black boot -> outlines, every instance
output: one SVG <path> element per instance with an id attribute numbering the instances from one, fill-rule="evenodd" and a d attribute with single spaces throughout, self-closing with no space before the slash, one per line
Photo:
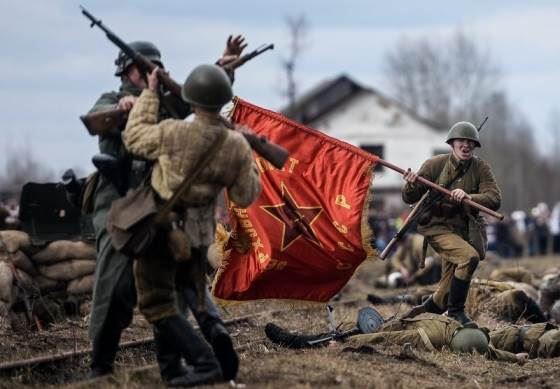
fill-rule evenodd
<path id="1" fill-rule="evenodd" d="M 450 287 L 450 290 L 448 300 L 448 310 L 447 315 L 460 323 L 465 327 L 472 328 L 476 328 L 478 327 L 475 322 L 468 317 L 464 312 L 465 304 L 469 290 L 470 285 L 470 281 L 465 281 L 453 276 Z"/>
<path id="2" fill-rule="evenodd" d="M 185 358 L 186 362 L 194 368 L 193 371 L 183 375 L 169 379 L 167 383 L 169 387 L 182 386 L 186 387 L 207 384 L 213 384 L 224 380 L 220 366 L 210 347 L 204 341 L 194 330 L 188 321 L 184 318 L 180 316 L 173 316 L 161 320 L 156 323 L 158 334 L 162 342 L 171 347 L 174 352 L 181 354 Z"/>
<path id="3" fill-rule="evenodd" d="M 227 381 L 235 379 L 239 368 L 239 358 L 233 346 L 232 340 L 228 332 L 221 322 L 216 322 L 211 328 L 209 335 L 209 340 L 223 373 L 224 379 Z"/>
<path id="4" fill-rule="evenodd" d="M 404 319 L 411 318 L 419 315 L 423 313 L 431 313 L 442 314 L 446 310 L 439 307 L 433 300 L 433 296 L 429 296 L 423 303 L 412 308 L 400 318 Z"/>
<path id="5" fill-rule="evenodd" d="M 111 326 L 105 325 L 101 332 L 93 339 L 90 371 L 87 377 L 91 379 L 112 374 L 113 372 L 113 366 L 117 350 L 118 350 L 121 333 L 120 329 Z"/>
<path id="6" fill-rule="evenodd" d="M 153 329 L 157 360 L 160 368 L 160 374 L 163 381 L 167 383 L 174 378 L 186 375 L 189 371 L 182 361 L 182 355 L 175 350 L 174 344 L 169 344 L 165 341 L 169 339 L 162 333 L 161 324 L 159 327 L 156 322 Z"/>

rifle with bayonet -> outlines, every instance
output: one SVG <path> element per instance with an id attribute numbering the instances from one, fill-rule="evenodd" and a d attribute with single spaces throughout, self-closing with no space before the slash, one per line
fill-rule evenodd
<path id="1" fill-rule="evenodd" d="M 417 219 L 428 210 L 432 207 L 433 204 L 442 199 L 443 195 L 441 192 L 432 193 L 432 190 L 428 190 L 415 205 L 404 221 L 400 229 L 395 234 L 391 240 L 384 249 L 380 255 L 380 259 L 384 260 L 392 250 L 395 245 L 403 238 L 407 231 L 411 229 L 418 221 Z M 480 132 L 488 119 L 487 115 L 477 129 L 478 132 Z M 450 187 L 460 176 L 458 175 L 446 185 Z M 420 269 L 424 267 L 424 259 L 425 255 L 423 255 L 423 259 L 419 265 Z M 424 253 L 426 248 L 425 243 L 424 244 Z"/>
<path id="2" fill-rule="evenodd" d="M 117 108 L 95 112 L 80 117 L 91 135 L 103 135 L 115 128 L 123 128 L 127 120 L 129 111 Z M 105 26 L 100 19 L 95 18 L 92 14 L 81 6 L 82 14 L 91 21 L 91 27 L 97 26 L 105 33 L 108 39 L 112 42 L 126 55 L 133 60 L 143 74 L 150 73 L 158 66 L 141 54 L 132 48 Z M 286 149 L 269 142 L 263 137 L 248 133 L 242 133 L 254 150 L 278 168 L 282 168 L 289 155 Z M 170 97 L 185 104 L 181 98 L 181 85 L 175 81 L 162 69 L 158 69 L 157 74 L 159 80 L 166 92 L 161 96 L 165 99 Z M 253 58 L 273 48 L 273 44 L 261 46 L 255 50 L 240 57 L 223 67 L 226 70 L 232 70 L 242 65 Z M 228 127 L 233 128 L 232 124 L 223 119 Z"/>

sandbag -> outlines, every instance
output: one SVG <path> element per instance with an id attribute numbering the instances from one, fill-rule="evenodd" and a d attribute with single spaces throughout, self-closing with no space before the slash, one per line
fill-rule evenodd
<path id="1" fill-rule="evenodd" d="M 94 274 L 90 274 L 70 281 L 66 289 L 68 293 L 73 295 L 86 294 L 91 294 L 93 289 L 94 279 Z"/>
<path id="2" fill-rule="evenodd" d="M 15 276 L 15 280 L 20 287 L 28 291 L 33 291 L 36 287 L 30 275 L 22 270 L 16 268 L 15 271 L 16 272 Z"/>
<path id="3" fill-rule="evenodd" d="M 46 265 L 38 266 L 38 270 L 40 274 L 53 280 L 66 281 L 70 281 L 85 275 L 94 273 L 95 267 L 95 261 L 90 259 L 70 259 L 72 260 L 67 260 L 50 265 Z"/>
<path id="4" fill-rule="evenodd" d="M 11 306 L 13 295 L 13 280 L 14 276 L 12 270 L 7 262 L 0 262 L 0 302 L 3 302 Z"/>
<path id="5" fill-rule="evenodd" d="M 39 275 L 35 277 L 34 276 L 33 281 L 37 288 L 42 292 L 47 292 L 64 289 L 66 285 L 65 282 L 52 279 Z"/>
<path id="6" fill-rule="evenodd" d="M 22 270 L 31 276 L 39 275 L 37 269 L 33 263 L 23 251 L 19 250 L 9 256 L 11 260 L 15 267 Z"/>
<path id="7" fill-rule="evenodd" d="M 57 241 L 54 241 L 49 244 L 43 249 L 32 256 L 32 260 L 37 263 L 40 264 L 56 263 L 64 260 L 76 258 L 91 259 L 95 260 L 96 256 L 96 252 L 93 246 L 81 241 L 74 241 L 61 240 Z"/>
<path id="8" fill-rule="evenodd" d="M 8 252 L 13 253 L 19 250 L 27 252 L 32 246 L 30 238 L 28 234 L 22 231 L 14 230 L 6 230 L 4 231 L 0 231 L 0 239 L 6 248 Z M 0 246 L 2 245 L 0 242 Z"/>

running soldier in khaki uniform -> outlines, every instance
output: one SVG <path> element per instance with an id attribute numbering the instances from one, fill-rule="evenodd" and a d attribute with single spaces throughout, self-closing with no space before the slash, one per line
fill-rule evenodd
<path id="1" fill-rule="evenodd" d="M 225 139 L 211 162 L 204 167 L 193 183 L 182 196 L 176 211 L 180 215 L 192 248 L 190 261 L 177 263 L 168 248 L 165 229 L 161 228 L 146 255 L 136 261 L 134 271 L 140 311 L 154 327 L 155 341 L 164 350 L 173 350 L 182 355 L 187 363 L 194 367 L 194 371 L 174 377 L 167 377 L 167 384 L 171 386 L 190 386 L 223 381 L 222 370 L 209 346 L 203 341 L 177 309 L 176 290 L 197 282 L 191 278 L 191 263 L 206 263 L 207 248 L 213 242 L 216 225 L 214 214 L 218 195 L 222 189 L 227 188 L 229 198 L 242 208 L 250 205 L 260 193 L 260 181 L 249 144 L 240 133 L 228 129 L 219 113 L 222 106 L 232 99 L 231 81 L 223 70 L 213 65 L 201 65 L 191 72 L 182 89 L 182 98 L 193 107 L 195 117 L 192 122 L 169 119 L 158 123 L 159 98 L 157 93 L 158 83 L 156 71 L 148 75 L 148 89 L 144 89 L 131 112 L 123 137 L 123 141 L 128 151 L 135 155 L 155 161 L 150 184 L 162 200 L 168 200 L 218 139 Z"/>
<path id="2" fill-rule="evenodd" d="M 403 200 L 410 205 L 418 201 L 429 188 L 416 181 L 419 176 L 448 188 L 451 192 L 451 197 L 435 202 L 427 214 L 421 216 L 417 231 L 426 238 L 428 243 L 442 258 L 442 276 L 437 290 L 423 305 L 410 312 L 409 316 L 423 312 L 442 313 L 447 309 L 448 315 L 464 325 L 471 326 L 477 325 L 463 312 L 471 279 L 480 259 L 484 258 L 486 247 L 485 223 L 480 215 L 461 203 L 465 199 L 469 199 L 493 210 L 497 210 L 501 202 L 501 194 L 489 165 L 474 155 L 474 149 L 480 146 L 478 130 L 470 122 L 460 122 L 452 126 L 445 141 L 453 148 L 451 153 L 432 157 L 423 164 L 417 174 L 409 170 L 403 176 L 407 182 L 402 191 Z"/>
<path id="3" fill-rule="evenodd" d="M 377 333 L 356 335 L 349 338 L 349 342 L 355 345 L 366 345 L 386 343 L 401 345 L 409 343 L 417 349 L 431 351 L 447 348 L 455 352 L 471 352 L 475 351 L 493 360 L 523 363 L 527 355 L 522 353 L 516 355 L 510 352 L 499 349 L 489 341 L 488 336 L 483 330 L 463 327 L 459 322 L 449 317 L 436 314 L 424 313 L 414 318 L 397 320 L 386 323 Z"/>
<path id="4" fill-rule="evenodd" d="M 556 326 L 550 323 L 538 323 L 540 324 L 524 325 L 525 326 L 512 325 L 503 327 L 490 332 L 489 334 L 491 341 L 497 348 L 508 351 L 512 353 L 528 353 L 530 358 L 554 358 L 560 356 L 560 329 Z"/>

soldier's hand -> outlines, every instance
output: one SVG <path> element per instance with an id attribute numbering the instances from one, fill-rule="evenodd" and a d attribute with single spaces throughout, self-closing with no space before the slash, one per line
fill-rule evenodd
<path id="1" fill-rule="evenodd" d="M 234 37 L 231 35 L 227 38 L 226 47 L 222 56 L 219 61 L 219 66 L 224 66 L 230 63 L 238 58 L 247 46 L 246 42 L 244 44 L 245 39 L 242 35 L 238 35 Z"/>
<path id="2" fill-rule="evenodd" d="M 526 363 L 528 359 L 528 353 L 519 353 L 515 354 L 517 361 L 518 364 L 522 365 Z"/>
<path id="3" fill-rule="evenodd" d="M 121 98 L 118 103 L 117 108 L 122 109 L 127 111 L 131 110 L 137 100 L 137 97 L 130 95 Z"/>
<path id="4" fill-rule="evenodd" d="M 465 190 L 459 189 L 455 189 L 451 191 L 451 199 L 456 202 L 459 203 L 461 203 L 465 198 L 469 200 L 473 198 L 464 191 Z"/>
<path id="5" fill-rule="evenodd" d="M 412 172 L 410 168 L 403 174 L 403 176 L 404 180 L 411 183 L 417 182 L 416 181 L 418 177 L 418 174 L 414 172 Z"/>
<path id="6" fill-rule="evenodd" d="M 159 85 L 159 81 L 157 73 L 159 69 L 159 67 L 155 67 L 151 73 L 147 74 L 148 88 L 150 90 L 154 92 L 157 92 Z"/>

